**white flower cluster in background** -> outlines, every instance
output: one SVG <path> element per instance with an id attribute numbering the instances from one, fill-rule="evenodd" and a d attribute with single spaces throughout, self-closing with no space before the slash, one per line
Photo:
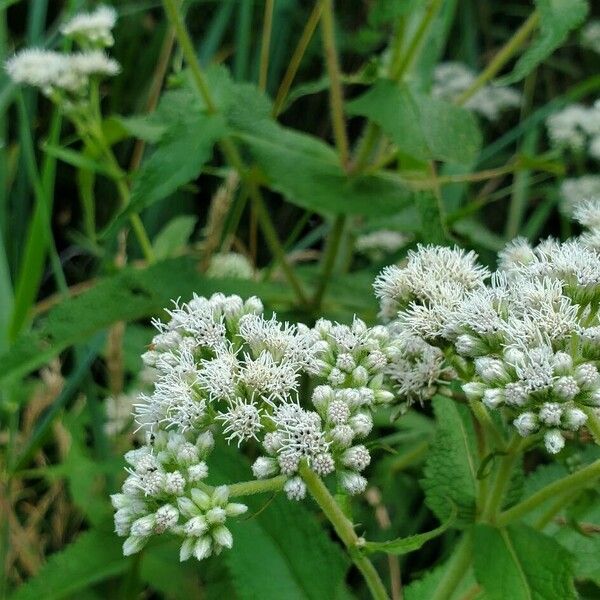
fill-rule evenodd
<path id="1" fill-rule="evenodd" d="M 584 175 L 580 177 L 565 179 L 560 186 L 561 206 L 561 211 L 565 213 L 567 216 L 572 217 L 575 207 L 584 201 L 595 198 L 600 197 L 600 175 Z"/>
<path id="2" fill-rule="evenodd" d="M 454 363 L 464 383 L 463 389 L 471 400 L 481 401 L 490 409 L 504 408 L 519 433 L 524 436 L 542 432 L 548 452 L 558 452 L 564 445 L 564 433 L 578 430 L 587 420 L 586 410 L 600 407 L 600 377 L 598 373 L 600 330 L 598 307 L 600 300 L 600 254 L 577 239 L 562 243 L 550 239 L 533 248 L 524 240 L 516 239 L 501 253 L 499 270 L 490 277 L 490 282 L 487 286 L 488 271 L 477 264 L 475 255 L 456 248 L 422 247 L 410 254 L 404 267 L 387 267 L 375 282 L 375 290 L 381 302 L 382 314 L 394 320 L 393 328 L 401 338 L 421 340 L 414 345 L 429 344 L 439 349 L 438 362 L 432 361 L 432 372 L 442 367 L 442 352 L 455 355 Z M 582 223 L 598 223 L 598 204 L 581 206 L 579 217 Z M 406 378 L 409 367 L 403 362 L 403 371 Z"/>
<path id="3" fill-rule="evenodd" d="M 600 193 L 593 199 L 585 200 L 578 203 L 575 207 L 573 213 L 574 219 L 585 229 L 579 238 L 582 244 L 592 249 L 600 252 Z"/>
<path id="4" fill-rule="evenodd" d="M 34 48 L 28 48 L 20 51 L 6 61 L 5 68 L 11 79 L 16 83 L 28 85 L 38 88 L 45 95 L 67 110 L 85 103 L 88 95 L 91 81 L 113 76 L 119 73 L 120 69 L 118 62 L 106 55 L 102 47 L 112 45 L 111 31 L 116 19 L 116 13 L 111 8 L 101 7 L 95 13 L 78 15 L 64 25 L 60 32 L 74 38 L 82 50 L 70 53 Z"/>
<path id="5" fill-rule="evenodd" d="M 117 520 L 117 533 L 128 536 L 125 552 L 139 551 L 149 536 L 167 530 L 184 536 L 182 559 L 192 555 L 199 559 L 232 544 L 222 522 L 228 506 L 220 506 L 221 521 L 210 516 L 215 503 L 204 496 L 210 492 L 201 481 L 208 473 L 207 461 L 214 435 L 238 447 L 250 441 L 262 450 L 251 471 L 260 479 L 280 474 L 287 477 L 283 489 L 290 499 L 301 500 L 307 490 L 298 472 L 303 462 L 322 477 L 334 473 L 340 486 L 350 494 L 362 493 L 367 485 L 362 473 L 370 461 L 370 454 L 361 442 L 373 428 L 372 412 L 379 406 L 390 403 L 395 397 L 387 388 L 385 374 L 396 352 L 387 326 L 369 327 L 357 318 L 350 326 L 319 320 L 313 328 L 265 318 L 260 299 L 216 294 L 209 298 L 195 296 L 188 303 L 175 303 L 167 323 L 154 322 L 158 331 L 142 361 L 156 373 L 153 391 L 141 395 L 135 409 L 137 424 L 150 432 L 150 442 L 126 457 L 133 470 L 116 502 L 117 508 L 134 506 L 137 511 Z M 159 511 L 170 513 L 169 527 L 156 526 Z M 301 405 L 300 389 L 308 385 L 306 398 L 312 398 L 312 409 Z M 184 517 L 200 525 L 180 524 Z M 177 457 L 165 451 L 177 447 Z"/>
<path id="6" fill-rule="evenodd" d="M 521 102 L 521 94 L 514 88 L 492 84 L 484 86 L 479 90 L 465 103 L 465 107 L 477 113 L 491 121 L 497 120 L 501 113 L 509 109 L 519 107 Z M 472 85 L 476 78 L 476 73 L 464 64 L 457 62 L 440 63 L 435 69 L 432 91 L 433 96 L 452 101 Z"/>
<path id="7" fill-rule="evenodd" d="M 591 20 L 582 28 L 580 36 L 581 44 L 585 47 L 599 54 L 600 54 L 600 20 Z"/>
<path id="8" fill-rule="evenodd" d="M 218 253 L 212 256 L 207 270 L 206 275 L 211 278 L 228 278 L 248 280 L 254 278 L 254 269 L 250 261 L 244 255 L 233 252 L 225 252 L 223 253 Z"/>
<path id="9" fill-rule="evenodd" d="M 374 231 L 361 235 L 356 239 L 355 248 L 357 252 L 368 257 L 373 262 L 382 260 L 387 256 L 395 253 L 407 243 L 409 239 L 406 235 L 397 231 L 384 229 Z"/>
<path id="10" fill-rule="evenodd" d="M 546 125 L 550 141 L 554 147 L 567 149 L 586 154 L 600 161 L 600 100 L 596 102 L 591 108 L 580 104 L 573 104 L 549 116 L 546 121 Z"/>
<path id="11" fill-rule="evenodd" d="M 114 43 L 114 39 L 112 34 L 112 30 L 117 20 L 117 14 L 113 7 L 105 6 L 98 6 L 95 11 L 88 13 L 79 13 L 61 26 L 60 31 L 66 37 L 73 38 L 81 47 L 111 47 Z"/>

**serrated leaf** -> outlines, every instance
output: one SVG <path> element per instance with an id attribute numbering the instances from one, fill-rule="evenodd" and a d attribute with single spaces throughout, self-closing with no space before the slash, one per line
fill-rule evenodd
<path id="1" fill-rule="evenodd" d="M 484 589 L 488 600 L 547 600 L 551 598 L 567 600 L 576 598 L 573 582 L 573 558 L 570 553 L 549 537 L 525 525 L 521 524 L 502 529 L 497 529 L 488 525 L 480 524 L 475 527 L 474 544 L 474 567 L 477 580 Z"/>
<path id="2" fill-rule="evenodd" d="M 462 163 L 469 163 L 477 157 L 481 146 L 481 134 L 475 117 L 467 110 L 443 101 L 412 90 L 407 85 L 400 85 L 388 80 L 380 80 L 359 98 L 347 103 L 347 111 L 351 114 L 364 116 L 377 123 L 394 142 L 402 152 L 421 160 L 439 160 Z"/>
<path id="3" fill-rule="evenodd" d="M 232 520 L 231 528 L 234 540 L 233 548 L 222 556 L 231 574 L 237 597 L 241 600 L 255 600 L 259 598 L 284 598 L 288 600 L 338 598 L 342 590 L 349 562 L 340 547 L 330 539 L 323 528 L 302 504 L 288 501 L 281 493 L 270 502 L 268 496 L 245 497 L 238 500 L 248 504 L 250 515 L 260 512 L 257 516 Z M 251 470 L 239 459 L 239 455 L 228 448 L 222 449 L 216 448 L 215 453 L 215 464 L 211 473 L 217 483 L 243 480 L 249 476 Z"/>
<path id="4" fill-rule="evenodd" d="M 447 521 L 451 511 L 450 501 L 456 505 L 458 513 L 455 525 L 464 526 L 474 521 L 476 501 L 478 462 L 474 429 L 469 409 L 448 398 L 437 396 L 433 402 L 437 426 L 435 436 L 424 469 L 425 478 L 420 482 L 426 494 L 426 503 L 441 521 Z"/>
<path id="5" fill-rule="evenodd" d="M 445 532 L 455 520 L 457 514 L 456 507 L 452 506 L 452 511 L 448 520 L 434 530 L 427 532 L 393 540 L 386 542 L 367 542 L 364 547 L 364 550 L 369 553 L 378 552 L 384 552 L 388 554 L 401 555 L 409 553 L 419 549 L 427 542 L 439 536 Z"/>
<path id="6" fill-rule="evenodd" d="M 519 59 L 511 73 L 498 81 L 501 85 L 514 83 L 522 79 L 538 65 L 554 52 L 554 50 L 563 44 L 569 33 L 583 23 L 589 8 L 586 0 L 536 0 L 536 5 L 539 15 L 539 33 L 529 47 Z"/>
<path id="7" fill-rule="evenodd" d="M 79 535 L 77 539 L 61 551 L 51 555 L 46 563 L 34 577 L 17 589 L 10 600 L 56 600 L 69 597 L 97 583 L 125 572 L 130 566 L 130 559 L 123 557 L 120 540 L 110 531 L 93 530 Z"/>
<path id="8" fill-rule="evenodd" d="M 575 559 L 575 574 L 578 579 L 588 579 L 600 586 L 600 503 L 598 495 L 594 495 L 590 505 L 572 515 L 579 527 L 576 527 L 568 523 L 560 526 L 553 524 L 548 533 L 553 535 L 555 540 L 572 553 Z"/>
<path id="9" fill-rule="evenodd" d="M 246 295 L 258 295 L 266 299 L 270 297 L 289 298 L 289 291 L 277 284 L 225 279 L 216 280 L 205 278 L 198 272 L 196 262 L 189 256 L 160 262 L 143 269 L 127 268 L 115 275 L 101 280 L 93 287 L 78 296 L 65 300 L 50 310 L 39 325 L 30 332 L 19 337 L 10 349 L 0 356 L 2 371 L 0 375 L 0 385 L 11 378 L 23 376 L 44 364 L 72 344 L 85 340 L 115 322 L 135 320 L 160 313 L 164 307 L 170 306 L 172 300 L 179 297 L 190 298 L 194 292 L 206 295 L 218 292 Z"/>

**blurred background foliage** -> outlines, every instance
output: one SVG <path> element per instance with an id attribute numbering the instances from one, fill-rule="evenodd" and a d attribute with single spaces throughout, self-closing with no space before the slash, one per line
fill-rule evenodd
<path id="1" fill-rule="evenodd" d="M 139 556 L 124 558 L 112 529 L 109 497 L 123 476 L 122 451 L 131 445 L 129 410 L 134 392 L 145 387 L 139 356 L 151 338 L 150 320 L 175 298 L 217 292 L 260 295 L 268 307 L 289 320 L 314 321 L 319 315 L 346 321 L 355 314 L 374 323 L 377 309 L 370 285 L 381 266 L 399 261 L 417 243 L 457 244 L 478 251 L 484 263 L 493 265 L 495 253 L 512 237 L 569 236 L 572 227 L 559 208 L 563 180 L 593 173 L 598 163 L 582 155 L 567 155 L 549 144 L 544 119 L 574 101 L 591 105 L 600 90 L 599 55 L 580 44 L 578 30 L 585 17 L 585 2 L 560 3 L 575 19 L 564 31 L 541 31 L 559 50 L 523 66 L 510 56 L 497 74 L 514 74 L 512 85 L 522 94 L 517 106 L 491 120 L 431 97 L 436 64 L 455 60 L 480 73 L 532 15 L 533 4 L 521 1 L 431 0 L 354 0 L 335 3 L 335 38 L 346 105 L 342 137 L 330 112 L 331 72 L 324 59 L 321 19 L 323 4 L 297 0 L 197 0 L 184 3 L 186 22 L 220 114 L 210 115 L 197 106 L 182 52 L 158 1 L 115 1 L 119 17 L 112 54 L 123 66 L 119 76 L 102 84 L 103 126 L 132 195 L 128 206 L 121 203 L 114 177 L 79 140 L 57 109 L 32 89 L 18 89 L 0 73 L 0 560 L 0 591 L 13 597 L 316 598 L 365 597 L 366 591 L 308 503 L 292 506 L 280 499 L 255 499 L 248 519 L 236 527 L 233 551 L 199 564 L 178 564 L 173 540 L 156 543 Z M 435 426 L 428 409 L 392 423 L 382 417 L 373 446 L 377 454 L 366 499 L 354 502 L 355 519 L 372 539 L 385 539 L 436 527 L 417 481 Z M 80 0 L 0 0 L 0 56 L 25 46 L 60 47 L 57 26 L 68 15 L 94 5 Z M 402 581 L 406 598 L 426 598 L 426 588 L 409 584 L 447 557 L 455 541 L 451 532 L 408 557 L 377 557 L 398 598 Z M 238 144 L 245 168 L 241 178 L 216 142 L 226 133 Z M 126 220 L 134 212 L 140 216 L 153 246 L 144 255 Z M 598 568 L 591 566 L 582 593 L 591 598 L 600 595 Z M 222 448 L 223 475 L 250 472 Z"/>

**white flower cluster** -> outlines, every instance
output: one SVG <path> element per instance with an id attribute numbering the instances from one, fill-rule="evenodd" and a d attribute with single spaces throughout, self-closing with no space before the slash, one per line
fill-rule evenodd
<path id="1" fill-rule="evenodd" d="M 66 37 L 73 38 L 81 47 L 111 47 L 114 43 L 112 31 L 117 19 L 116 11 L 112 7 L 101 5 L 95 11 L 88 13 L 79 13 L 61 26 L 60 31 Z"/>
<path id="2" fill-rule="evenodd" d="M 416 253 L 411 254 L 405 267 L 387 267 L 375 282 L 375 290 L 381 301 L 382 311 L 388 318 L 395 316 L 398 339 L 422 340 L 414 345 L 427 343 L 456 356 L 454 363 L 465 383 L 464 389 L 469 398 L 481 400 L 491 409 L 505 407 L 520 434 L 526 436 L 543 430 L 547 450 L 558 452 L 564 443 L 562 431 L 577 431 L 586 421 L 585 407 L 600 407 L 600 378 L 598 374 L 600 327 L 597 310 L 600 299 L 600 254 L 575 239 L 562 244 L 550 239 L 533 248 L 525 241 L 517 239 L 500 254 L 500 270 L 492 275 L 490 285 L 485 285 L 487 270 L 475 264 L 476 256 L 454 248 L 419 247 Z M 597 206 L 587 205 L 580 215 L 582 220 L 597 222 Z M 443 367 L 441 351 L 436 361 L 432 358 L 432 372 Z M 405 377 L 411 377 L 409 364 L 403 365 Z"/>
<path id="3" fill-rule="evenodd" d="M 254 277 L 254 269 L 250 261 L 244 255 L 233 252 L 216 253 L 211 259 L 206 274 L 209 278 L 228 278 L 249 280 Z"/>
<path id="4" fill-rule="evenodd" d="M 264 318 L 261 300 L 216 294 L 209 298 L 195 296 L 187 303 L 175 303 L 168 323 L 154 322 L 158 331 L 142 361 L 156 373 L 153 392 L 141 395 L 135 408 L 138 424 L 149 430 L 154 441 L 127 455 L 132 471 L 115 503 L 129 511 L 116 514 L 117 533 L 128 536 L 125 551 L 137 551 L 152 533 L 160 533 L 162 524 L 156 530 L 155 521 L 159 509 L 172 515 L 168 530 L 186 537 L 181 557 L 202 557 L 232 544 L 221 521 L 209 516 L 216 505 L 205 497 L 206 488 L 199 480 L 207 475 L 206 459 L 215 434 L 238 446 L 253 439 L 264 452 L 251 468 L 258 479 L 280 474 L 288 477 L 283 489 L 290 499 L 301 499 L 307 491 L 298 471 L 302 461 L 322 477 L 335 471 L 341 486 L 352 495 L 364 491 L 367 480 L 360 474 L 371 460 L 365 445 L 354 442 L 367 436 L 373 425 L 371 413 L 377 406 L 393 401 L 393 394 L 385 388 L 384 374 L 395 353 L 388 328 L 381 326 L 370 328 L 358 318 L 349 327 L 320 319 L 313 329 Z M 300 406 L 299 390 L 308 377 L 315 411 Z M 181 525 L 175 514 L 192 520 Z M 143 525 L 133 526 L 138 518 Z"/>
<path id="5" fill-rule="evenodd" d="M 596 102 L 591 108 L 580 104 L 573 104 L 566 107 L 562 110 L 549 116 L 546 121 L 548 135 L 553 146 L 559 148 L 565 148 L 577 152 L 583 152 L 596 159 L 600 160 L 600 100 Z"/>
<path id="6" fill-rule="evenodd" d="M 78 52 L 67 53 L 35 48 L 23 49 L 5 62 L 6 71 L 14 82 L 39 88 L 41 92 L 67 110 L 84 102 L 88 94 L 91 80 L 117 75 L 121 69 L 118 62 L 107 56 L 100 47 L 110 45 L 99 40 L 112 40 L 111 29 L 117 17 L 112 9 L 102 7 L 95 13 L 76 16 L 60 30 L 63 34 L 73 36 L 82 49 Z"/>
<path id="7" fill-rule="evenodd" d="M 521 94 L 516 90 L 510 87 L 495 85 L 486 85 L 479 90 L 466 102 L 465 107 L 481 115 L 491 121 L 497 120 L 501 113 L 508 109 L 518 107 L 521 102 Z M 464 64 L 456 62 L 440 63 L 435 69 L 432 95 L 448 100 L 453 100 L 472 85 L 476 78 L 476 73 Z"/>
<path id="8" fill-rule="evenodd" d="M 112 495 L 111 499 L 115 510 L 115 528 L 118 535 L 126 537 L 123 547 L 124 554 L 129 555 L 140 551 L 152 536 L 168 532 L 183 538 L 179 558 L 184 561 L 193 555 L 199 560 L 232 546 L 232 535 L 225 525 L 227 518 L 243 514 L 247 509 L 246 505 L 228 502 L 228 489 L 225 485 L 212 490 L 201 482 L 208 474 L 208 468 L 204 460 L 214 444 L 210 431 L 199 435 L 192 444 L 180 433 L 162 431 L 151 435 L 148 445 L 126 453 L 125 458 L 130 466 L 121 493 Z"/>
<path id="9" fill-rule="evenodd" d="M 580 36 L 581 44 L 585 47 L 599 54 L 600 54 L 600 20 L 591 20 L 582 28 Z"/>
<path id="10" fill-rule="evenodd" d="M 364 445 L 354 443 L 370 434 L 373 424 L 371 414 L 377 406 L 391 402 L 395 396 L 384 387 L 384 373 L 393 354 L 389 331 L 383 326 L 369 328 L 359 319 L 355 319 L 351 326 L 336 324 L 321 318 L 313 329 L 318 356 L 312 372 L 318 383 L 312 394 L 312 402 L 316 410 L 308 411 L 295 404 L 281 405 L 270 416 L 275 429 L 266 434 L 263 445 L 268 455 L 259 457 L 253 466 L 254 475 L 260 478 L 271 476 L 279 472 L 290 476 L 296 473 L 301 460 L 306 460 L 311 468 L 322 477 L 336 471 L 341 486 L 348 494 L 359 494 L 365 490 L 367 481 L 360 473 L 370 463 L 370 454 Z M 295 476 L 287 484 L 285 490 L 290 498 L 300 499 L 304 496 L 305 490 L 302 480 Z"/>
<path id="11" fill-rule="evenodd" d="M 600 251 L 600 193 L 596 198 L 583 201 L 578 203 L 575 207 L 573 214 L 574 219 L 582 225 L 585 229 L 579 238 L 582 244 L 596 251 Z"/>
<path id="12" fill-rule="evenodd" d="M 572 216 L 573 212 L 577 205 L 584 201 L 595 198 L 600 197 L 600 175 L 585 175 L 580 177 L 566 179 L 562 182 L 560 187 L 561 205 L 561 209 L 567 216 Z"/>
<path id="13" fill-rule="evenodd" d="M 363 234 L 356 239 L 355 248 L 358 253 L 368 256 L 371 261 L 378 261 L 396 252 L 408 242 L 408 237 L 404 234 L 397 231 L 382 229 Z"/>

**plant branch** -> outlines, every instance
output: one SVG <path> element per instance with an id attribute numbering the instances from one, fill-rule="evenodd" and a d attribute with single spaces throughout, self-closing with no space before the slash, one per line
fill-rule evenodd
<path id="1" fill-rule="evenodd" d="M 274 491 L 275 492 L 280 491 L 288 478 L 286 475 L 280 475 L 272 478 L 260 480 L 254 480 L 232 484 L 228 486 L 230 497 L 235 497 L 251 495 L 259 493 Z"/>
<path id="2" fill-rule="evenodd" d="M 346 547 L 355 565 L 362 574 L 368 586 L 372 596 L 376 600 L 388 600 L 388 594 L 375 568 L 368 558 L 360 552 L 361 540 L 356 534 L 352 522 L 347 518 L 318 475 L 313 472 L 306 464 L 301 464 L 299 472 L 305 482 L 310 493 L 334 528 L 337 534 Z"/>
<path id="3" fill-rule="evenodd" d="M 544 502 L 558 495 L 568 491 L 573 491 L 577 488 L 584 487 L 592 482 L 600 476 L 600 459 L 570 475 L 548 485 L 511 508 L 501 513 L 496 520 L 497 526 L 505 526 L 527 514 Z"/>
<path id="4" fill-rule="evenodd" d="M 273 22 L 274 0 L 266 0 L 264 11 L 262 35 L 260 55 L 259 82 L 258 81 L 259 88 L 263 91 L 266 89 L 268 73 L 269 59 L 269 54 Z"/>
<path id="5" fill-rule="evenodd" d="M 283 270 L 299 301 L 304 305 L 308 303 L 299 280 L 288 261 L 283 247 L 267 212 L 259 188 L 246 167 L 234 141 L 226 137 L 219 141 L 220 148 L 228 163 L 239 173 L 240 177 L 247 186 L 249 194 L 253 201 L 258 213 L 259 222 L 271 251 L 280 263 Z M 163 0 L 163 5 L 170 22 L 175 31 L 176 38 L 182 50 L 186 62 L 192 74 L 195 83 L 209 113 L 213 114 L 220 112 L 214 100 L 200 64 L 196 56 L 192 42 L 177 6 L 175 0 Z"/>
<path id="6" fill-rule="evenodd" d="M 459 105 L 463 105 L 489 81 L 494 78 L 501 69 L 506 64 L 525 42 L 539 23 L 539 14 L 536 9 L 522 25 L 497 53 L 489 64 L 465 91 L 456 98 L 455 102 Z"/>
<path id="7" fill-rule="evenodd" d="M 600 445 L 600 420 L 597 415 L 595 411 L 591 408 L 585 408 L 583 409 L 586 414 L 588 418 L 586 425 L 588 429 L 592 434 L 596 443 Z"/>
<path id="8" fill-rule="evenodd" d="M 319 308 L 321 304 L 335 264 L 337 253 L 339 248 L 346 219 L 345 215 L 341 214 L 336 217 L 327 241 L 327 243 L 322 263 L 322 271 L 318 288 L 314 296 L 312 303 L 315 309 Z"/>
<path id="9" fill-rule="evenodd" d="M 322 16 L 321 21 L 323 45 L 327 68 L 330 81 L 330 105 L 335 142 L 343 168 L 347 168 L 349 163 L 349 144 L 347 136 L 344 114 L 343 94 L 338 56 L 335 43 L 334 20 L 333 0 L 322 0 Z"/>
<path id="10" fill-rule="evenodd" d="M 449 564 L 442 577 L 433 595 L 430 600 L 447 600 L 451 598 L 458 585 L 464 576 L 471 562 L 473 545 L 472 536 L 470 532 L 466 532 L 463 536 L 450 560 Z"/>
<path id="11" fill-rule="evenodd" d="M 309 17 L 290 61 L 281 83 L 277 92 L 272 111 L 273 116 L 277 117 L 282 111 L 293 81 L 300 66 L 303 57 L 315 31 L 318 23 L 321 17 L 323 6 L 320 0 L 317 0 Z"/>

